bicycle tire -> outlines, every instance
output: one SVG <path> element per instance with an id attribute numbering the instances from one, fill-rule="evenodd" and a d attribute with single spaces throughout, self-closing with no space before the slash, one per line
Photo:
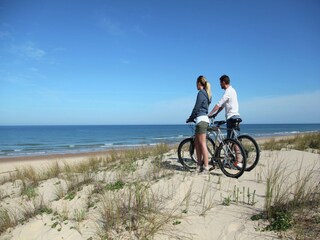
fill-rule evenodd
<path id="1" fill-rule="evenodd" d="M 208 136 L 207 137 L 207 143 L 208 155 L 209 153 L 208 158 L 210 162 L 210 158 L 211 160 L 214 155 L 215 155 L 216 147 L 214 140 Z"/>
<path id="2" fill-rule="evenodd" d="M 222 141 L 216 151 L 215 157 L 212 160 L 212 165 L 214 160 L 218 163 L 219 167 L 224 174 L 228 177 L 235 178 L 239 178 L 244 172 L 246 168 L 246 155 L 244 150 L 241 144 L 237 141 L 236 140 L 227 138 Z M 235 164 L 237 161 L 242 162 L 242 167 L 237 166 L 235 168 Z"/>
<path id="3" fill-rule="evenodd" d="M 260 155 L 260 150 L 258 145 L 254 138 L 248 135 L 240 135 L 239 137 L 238 135 L 238 140 L 241 144 L 242 145 L 246 155 L 246 167 L 245 171 L 250 171 L 255 168 L 259 161 Z"/>
<path id="4" fill-rule="evenodd" d="M 206 138 L 207 149 L 208 151 L 208 156 L 209 162 L 215 154 L 216 146 L 213 140 L 213 139 L 208 136 Z M 196 163 L 197 161 L 197 157 L 195 149 L 189 149 L 193 151 L 191 153 L 190 151 L 191 156 Z M 194 148 L 194 145 L 193 146 Z"/>
<path id="5" fill-rule="evenodd" d="M 178 150 L 178 155 L 179 161 L 185 168 L 190 169 L 195 169 L 197 162 L 197 157 L 195 148 L 194 143 L 194 138 L 187 138 L 182 141 L 179 145 Z M 208 160 L 212 159 L 215 153 L 216 147 L 214 141 L 208 136 L 207 137 Z M 186 153 L 186 150 L 190 151 L 188 152 L 190 153 Z"/>
<path id="6" fill-rule="evenodd" d="M 178 147 L 178 158 L 179 162 L 183 165 L 183 167 L 189 170 L 191 169 L 195 169 L 196 168 L 197 160 L 191 156 L 194 154 L 194 138 L 190 137 L 192 138 L 187 138 L 181 141 Z"/>

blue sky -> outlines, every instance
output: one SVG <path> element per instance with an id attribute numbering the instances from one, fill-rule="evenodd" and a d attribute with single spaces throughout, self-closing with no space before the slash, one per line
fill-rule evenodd
<path id="1" fill-rule="evenodd" d="M 240 105 L 240 113 L 245 123 L 320 123 L 320 115 L 320 2 L 316 0 L 290 0 L 268 1 L 245 0 L 237 1 L 199 0 L 123 1 L 93 0 L 89 1 L 29 0 L 0 0 L 0 125 L 71 124 L 183 124 L 193 108 L 197 92 L 195 82 L 198 75 L 205 75 L 212 85 L 213 103 L 210 108 L 220 99 L 223 93 L 219 85 L 219 77 L 223 74 L 229 74 L 233 87 L 237 89 Z"/>

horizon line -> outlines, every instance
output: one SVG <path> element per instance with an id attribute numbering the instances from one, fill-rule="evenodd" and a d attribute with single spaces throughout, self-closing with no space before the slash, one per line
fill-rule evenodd
<path id="1" fill-rule="evenodd" d="M 185 123 L 143 123 L 129 124 L 126 123 L 122 124 L 8 124 L 0 125 L 0 127 L 4 127 L 27 126 L 140 126 L 147 125 L 152 126 L 157 125 L 159 126 L 164 125 L 162 126 L 169 125 L 188 125 Z M 287 123 L 281 122 L 283 123 L 241 123 L 241 125 L 251 124 L 260 125 L 266 125 L 285 124 L 292 124 L 290 125 L 297 124 L 320 124 L 320 123 Z"/>

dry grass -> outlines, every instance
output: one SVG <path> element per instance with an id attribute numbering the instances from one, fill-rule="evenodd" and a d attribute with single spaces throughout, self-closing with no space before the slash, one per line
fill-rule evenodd
<path id="1" fill-rule="evenodd" d="M 319 214 L 320 204 L 319 169 L 318 167 L 319 163 L 315 162 L 313 166 L 304 167 L 302 162 L 298 169 L 289 171 L 290 166 L 284 165 L 281 161 L 275 166 L 273 165 L 268 171 L 266 181 L 266 192 L 264 209 L 263 213 L 252 217 L 255 218 L 266 218 L 270 223 L 266 228 L 266 230 L 271 230 L 279 232 L 282 237 L 286 235 L 285 231 L 289 229 L 293 229 L 294 235 L 298 236 L 297 229 L 301 232 L 305 232 L 307 224 L 301 225 L 309 216 L 305 214 L 306 209 L 309 209 L 312 205 L 312 209 L 316 209 Z M 311 236 L 315 231 L 319 233 L 319 225 L 317 231 L 315 227 L 313 230 L 308 227 L 308 232 L 311 232 Z"/>
<path id="2" fill-rule="evenodd" d="M 51 212 L 53 212 L 45 205 L 42 197 L 33 197 L 33 198 L 22 201 L 19 206 L 13 208 L 9 206 L 6 207 L 0 206 L 0 234 L 4 232 L 9 228 L 15 227 L 18 223 L 23 223 L 28 220 L 39 214 Z"/>
<path id="3" fill-rule="evenodd" d="M 1 218 L 0 225 L 0 234 L 1 234 L 7 230 L 9 228 L 16 226 L 16 225 L 18 221 L 10 212 L 11 211 L 6 208 L 2 207 L 0 207 L 0 220 Z"/>
<path id="4" fill-rule="evenodd" d="M 101 196 L 101 213 L 100 220 L 102 224 L 101 238 L 112 239 L 117 239 L 125 236 L 134 239 L 151 239 L 158 231 L 162 229 L 167 222 L 174 217 L 172 213 L 166 213 L 161 205 L 161 200 L 154 195 L 149 186 L 141 184 L 133 184 L 117 192 L 109 191 L 105 191 Z"/>
<path id="5" fill-rule="evenodd" d="M 165 144 L 161 144 L 153 147 L 145 148 L 114 150 L 110 151 L 108 155 L 101 157 L 89 158 L 88 160 L 73 164 L 55 162 L 40 171 L 30 166 L 19 168 L 1 183 L 12 182 L 17 180 L 21 180 L 21 202 L 19 214 L 9 208 L 5 208 L 0 205 L 0 234 L 4 232 L 9 228 L 14 227 L 19 223 L 27 221 L 37 215 L 44 213 L 51 214 L 52 210 L 44 204 L 43 200 L 38 193 L 38 189 L 42 182 L 52 178 L 57 178 L 59 184 L 54 184 L 56 199 L 57 201 L 62 198 L 72 200 L 81 189 L 86 185 L 93 184 L 94 205 L 97 206 L 102 205 L 101 215 L 103 230 L 101 236 L 109 238 L 115 234 L 114 229 L 116 229 L 118 234 L 126 233 L 135 236 L 139 239 L 149 239 L 166 224 L 173 215 L 163 210 L 161 205 L 163 201 L 155 196 L 148 186 L 144 185 L 143 182 L 151 179 L 139 179 L 140 183 L 130 183 L 131 179 L 128 178 L 128 172 L 134 172 L 137 167 L 137 160 L 152 158 L 155 162 L 151 165 L 153 174 L 153 180 L 165 176 L 161 172 L 161 162 L 165 153 L 170 150 L 169 146 Z M 91 197 L 88 201 L 88 209 L 78 210 L 66 215 L 63 219 L 71 217 L 71 219 L 79 223 L 88 217 L 89 207 L 93 206 Z M 100 172 L 113 171 L 116 176 L 122 176 L 117 181 L 106 184 L 105 182 L 96 180 L 96 176 Z"/>
<path id="6" fill-rule="evenodd" d="M 290 210 L 298 208 L 307 205 L 311 203 L 319 203 L 320 198 L 319 179 L 319 175 L 318 171 L 315 166 L 310 169 L 304 170 L 301 164 L 297 171 L 286 173 L 287 166 L 283 166 L 280 162 L 276 167 L 270 170 L 267 177 L 265 208 L 268 217 L 272 217 L 277 210 L 281 209 L 286 210 Z M 293 178 L 296 180 L 294 182 L 289 184 L 287 180 L 289 178 Z"/>
<path id="7" fill-rule="evenodd" d="M 216 203 L 215 204 L 214 198 L 215 192 L 211 191 L 210 190 L 211 184 L 206 183 L 203 187 L 200 198 L 200 203 L 202 208 L 200 213 L 199 215 L 201 216 L 205 216 L 208 211 L 214 207 Z"/>
<path id="8" fill-rule="evenodd" d="M 262 144 L 263 151 L 264 150 L 280 150 L 287 147 L 303 151 L 309 149 L 318 150 L 319 152 L 320 148 L 320 133 L 314 133 L 310 134 L 298 135 L 292 138 L 276 140 L 272 139 Z"/>

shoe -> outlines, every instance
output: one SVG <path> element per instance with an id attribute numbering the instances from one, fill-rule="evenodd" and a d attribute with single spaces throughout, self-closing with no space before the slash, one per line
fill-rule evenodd
<path id="1" fill-rule="evenodd" d="M 202 172 L 203 168 L 203 161 L 201 161 L 199 166 L 198 163 L 196 167 L 196 172 L 199 172 L 197 173 Z"/>
<path id="2" fill-rule="evenodd" d="M 198 173 L 201 174 L 210 174 L 210 168 L 208 165 L 207 167 L 203 167 L 202 171 Z"/>
<path id="3" fill-rule="evenodd" d="M 241 168 L 239 169 L 243 168 L 243 164 L 240 162 L 234 162 L 233 165 L 237 168 Z"/>

